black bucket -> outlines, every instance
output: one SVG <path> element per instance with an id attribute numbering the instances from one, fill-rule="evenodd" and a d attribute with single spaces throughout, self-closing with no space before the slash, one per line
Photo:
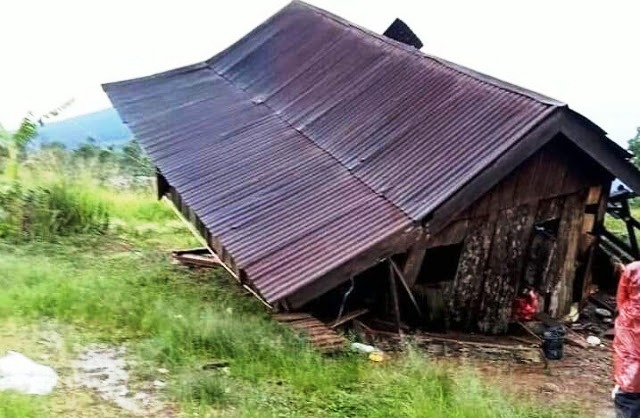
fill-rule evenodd
<path id="1" fill-rule="evenodd" d="M 543 342 L 542 347 L 545 357 L 550 360 L 558 360 L 562 359 L 563 355 L 563 344 L 565 333 L 565 329 L 561 326 L 553 326 L 544 331 L 543 336 Z"/>

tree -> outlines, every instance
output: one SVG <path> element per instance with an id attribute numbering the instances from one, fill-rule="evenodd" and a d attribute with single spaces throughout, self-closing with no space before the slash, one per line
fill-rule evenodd
<path id="1" fill-rule="evenodd" d="M 632 162 L 638 167 L 640 168 L 640 127 L 637 128 L 636 136 L 628 141 L 628 148 L 633 154 Z"/>
<path id="2" fill-rule="evenodd" d="M 4 175 L 10 180 L 17 180 L 18 176 L 20 156 L 23 155 L 27 147 L 32 140 L 37 137 L 38 130 L 38 126 L 43 126 L 45 120 L 57 116 L 60 112 L 71 104 L 72 99 L 57 108 L 37 118 L 34 117 L 32 113 L 28 113 L 23 119 L 18 129 L 12 133 L 7 130 L 0 124 L 0 147 L 6 151 L 7 159 L 4 170 Z"/>
<path id="3" fill-rule="evenodd" d="M 0 125 L 0 144 L 6 151 L 8 156 L 4 171 L 4 175 L 10 180 L 17 180 L 18 176 L 19 158 L 20 154 L 25 150 L 27 146 L 37 135 L 37 124 L 33 119 L 33 115 L 29 114 L 23 119 L 18 129 L 12 134 Z"/>

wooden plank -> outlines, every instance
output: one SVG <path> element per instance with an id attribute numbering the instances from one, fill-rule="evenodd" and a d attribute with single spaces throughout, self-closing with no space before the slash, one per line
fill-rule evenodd
<path id="1" fill-rule="evenodd" d="M 558 245 L 560 265 L 554 281 L 550 297 L 550 303 L 548 307 L 548 313 L 553 317 L 560 317 L 566 315 L 569 311 L 572 301 L 576 267 L 576 261 L 584 214 L 586 195 L 586 191 L 568 196 L 566 199 L 558 233 Z"/>
<path id="2" fill-rule="evenodd" d="M 396 274 L 396 276 L 403 285 L 403 286 L 420 317 L 422 317 L 422 312 L 418 304 L 412 291 L 399 268 L 390 257 L 389 261 L 392 267 Z"/>
<path id="3" fill-rule="evenodd" d="M 477 314 L 480 303 L 480 295 L 482 291 L 485 264 L 488 256 L 495 225 L 486 218 L 477 218 L 470 229 L 470 233 L 465 240 L 458 266 L 456 276 L 451 286 L 446 287 L 444 291 L 444 297 L 448 304 L 447 310 L 449 318 L 452 324 L 465 330 L 472 330 L 477 324 Z"/>
<path id="4" fill-rule="evenodd" d="M 369 312 L 369 309 L 363 308 L 364 309 L 359 309 L 342 316 L 342 317 L 328 324 L 327 326 L 332 329 L 344 324 L 365 314 Z"/>
<path id="5" fill-rule="evenodd" d="M 584 233 L 588 233 L 593 231 L 596 223 L 596 220 L 597 214 L 593 214 L 585 213 L 583 220 L 582 232 Z"/>
<path id="6" fill-rule="evenodd" d="M 461 219 L 452 222 L 444 229 L 437 234 L 432 236 L 426 243 L 426 248 L 456 244 L 462 242 L 467 234 L 470 221 L 467 219 Z"/>
<path id="7" fill-rule="evenodd" d="M 409 249 L 408 253 L 407 258 L 403 267 L 403 274 L 409 286 L 413 286 L 418 278 L 424 259 L 425 254 L 427 249 L 425 243 L 418 243 Z"/>
<path id="8" fill-rule="evenodd" d="M 398 333 L 402 332 L 401 331 L 401 322 L 399 302 L 396 281 L 394 276 L 394 272 L 392 264 L 392 260 L 390 258 L 388 259 L 389 279 L 390 292 L 394 317 L 397 328 Z"/>
<path id="9" fill-rule="evenodd" d="M 526 205 L 513 209 L 508 209 L 501 211 L 496 224 L 489 257 L 486 266 L 480 310 L 478 317 L 480 330 L 486 333 L 497 334 L 506 332 L 511 318 L 513 303 L 518 290 L 518 286 L 524 265 L 523 260 L 527 250 L 527 245 L 535 217 L 535 210 Z"/>
<path id="10" fill-rule="evenodd" d="M 279 313 L 273 315 L 274 319 L 281 322 L 287 322 L 299 320 L 304 319 L 312 318 L 311 314 L 305 313 Z"/>
<path id="11" fill-rule="evenodd" d="M 586 205 L 590 205 L 599 204 L 601 197 L 602 191 L 603 189 L 601 185 L 596 185 L 598 186 L 594 186 L 590 187 L 588 193 L 586 201 Z"/>
<path id="12" fill-rule="evenodd" d="M 172 257 L 185 265 L 189 265 L 201 267 L 212 268 L 222 266 L 221 260 L 215 255 L 203 256 L 204 255 L 192 254 L 185 253 L 183 254 L 176 254 Z"/>

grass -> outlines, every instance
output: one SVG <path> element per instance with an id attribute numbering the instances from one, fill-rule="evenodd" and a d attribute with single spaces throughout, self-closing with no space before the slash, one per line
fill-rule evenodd
<path id="1" fill-rule="evenodd" d="M 167 250 L 172 247 L 191 246 L 196 243 L 163 203 L 155 201 L 150 192 L 115 192 L 102 188 L 93 188 L 91 197 L 107 206 L 112 226 L 102 235 L 76 235 L 50 240 L 0 244 L 0 328 L 11 329 L 26 342 L 34 333 L 26 331 L 43 323 L 59 324 L 69 347 L 80 341 L 105 341 L 115 344 L 126 343 L 137 360 L 133 374 L 140 380 L 150 381 L 161 378 L 169 383 L 164 394 L 186 416 L 261 417 L 360 417 L 543 418 L 579 416 L 570 412 L 548 409 L 505 393 L 485 383 L 471 371 L 459 368 L 447 369 L 429 360 L 424 352 L 413 349 L 377 365 L 354 353 L 325 358 L 309 348 L 303 340 L 271 321 L 261 305 L 257 301 L 241 292 L 221 271 L 193 271 L 170 263 Z M 96 407 L 86 397 L 62 392 L 54 396 L 39 398 L 0 392 L 0 417 L 85 416 L 80 413 L 61 409 L 61 397 L 79 398 L 77 410 Z M 207 370 L 205 364 L 221 360 L 229 362 L 229 367 Z M 167 375 L 159 375 L 158 368 L 170 370 Z M 22 347 L 28 354 L 33 344 Z M 22 324 L 17 329 L 9 324 Z M 114 412 L 93 412 L 108 415 Z"/>

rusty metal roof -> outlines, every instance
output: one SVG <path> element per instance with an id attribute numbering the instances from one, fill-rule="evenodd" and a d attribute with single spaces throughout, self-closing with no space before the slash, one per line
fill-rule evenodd
<path id="1" fill-rule="evenodd" d="M 293 2 L 231 47 L 206 62 L 152 76 L 105 85 L 105 90 L 117 109 L 169 183 L 235 259 L 237 265 L 246 272 L 251 285 L 269 302 L 280 301 L 374 245 L 425 217 L 521 139 L 524 135 L 564 104 L 423 53 L 414 48 L 370 32 L 305 3 Z"/>

